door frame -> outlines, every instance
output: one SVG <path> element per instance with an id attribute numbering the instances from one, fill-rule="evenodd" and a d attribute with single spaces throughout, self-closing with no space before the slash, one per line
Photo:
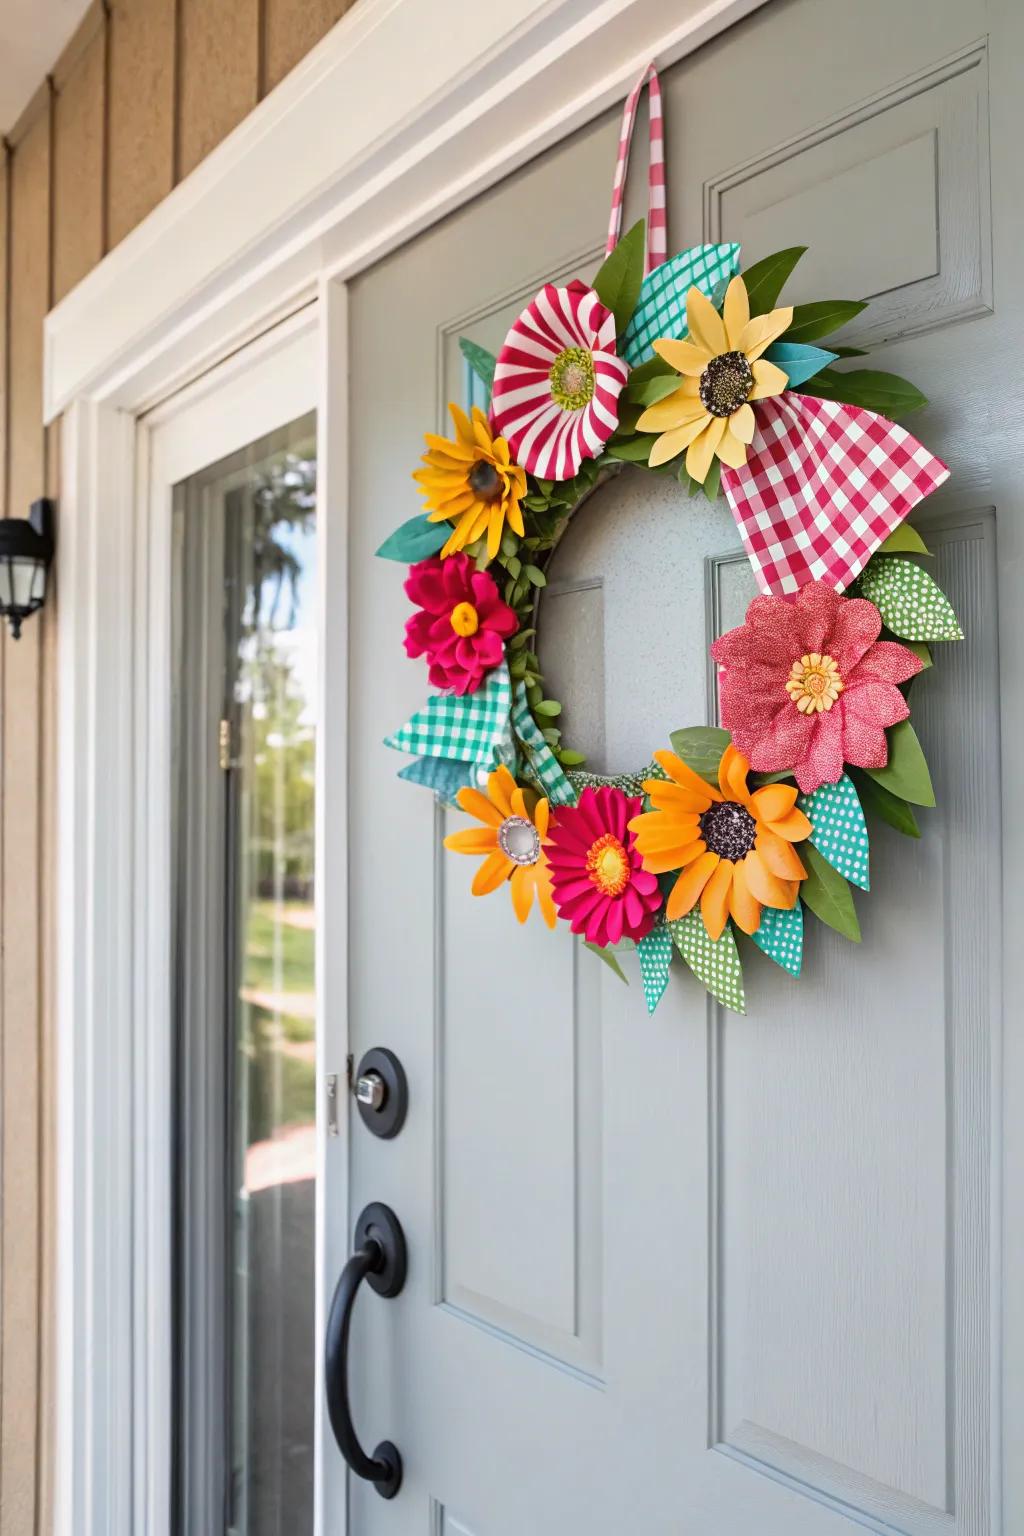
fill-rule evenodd
<path id="1" fill-rule="evenodd" d="M 321 722 L 317 769 L 319 905 L 330 914 L 331 946 L 318 922 L 318 993 L 343 1073 L 346 1024 L 345 719 L 347 616 L 336 595 L 347 587 L 347 282 L 381 257 L 621 100 L 651 57 L 667 67 L 767 2 L 762 0 L 521 0 L 469 9 L 463 0 L 361 0 L 290 75 L 46 320 L 45 420 L 63 415 L 58 641 L 57 1284 L 55 1527 L 58 1536 L 169 1536 L 165 1493 L 169 1485 L 169 1262 L 167 1101 L 169 958 L 166 891 L 151 844 L 168 822 L 170 785 L 154 746 L 169 705 L 170 676 L 149 639 L 167 598 L 166 573 L 153 564 L 146 509 L 150 426 L 161 403 L 184 387 L 201 394 L 208 370 L 247 366 L 249 345 L 314 302 L 318 337 L 318 499 L 331 515 L 318 518 L 321 661 L 330 658 L 334 691 L 320 666 Z M 318 1476 L 318 1536 L 345 1536 L 344 1484 L 334 1457 Z M 998 1305 L 1008 1352 L 1024 1355 L 1024 1284 L 1006 1286 Z M 1007 1456 L 1002 1471 L 1007 1529 L 1024 1505 L 1024 1465 Z M 1007 1392 L 1002 1407 L 1006 1445 L 1024 1444 L 1024 1401 Z M 1024 960 L 1007 945 L 1005 996 L 1024 990 Z M 1008 1124 L 1007 1157 L 1024 1167 L 1024 1132 Z M 317 1276 L 336 1273 L 343 1255 L 323 1249 Z M 344 1156 L 348 1103 L 343 1093 L 336 1148 Z M 328 786 L 342 813 L 325 819 Z M 1024 1273 L 1024 1251 L 1013 1251 L 1013 1268 Z"/>

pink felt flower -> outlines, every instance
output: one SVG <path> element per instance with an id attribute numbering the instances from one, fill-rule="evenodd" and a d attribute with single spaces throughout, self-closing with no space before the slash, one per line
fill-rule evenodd
<path id="1" fill-rule="evenodd" d="M 886 728 L 908 717 L 909 709 L 897 686 L 921 670 L 922 661 L 903 644 L 877 639 L 882 623 L 877 607 L 863 598 L 845 598 L 823 581 L 807 582 L 794 597 L 758 596 L 749 605 L 744 624 L 726 633 L 711 646 L 711 654 L 720 665 L 720 699 L 722 723 L 756 772 L 791 770 L 804 794 L 840 779 L 846 762 L 864 768 L 881 768 L 887 763 Z"/>
<path id="2" fill-rule="evenodd" d="M 406 624 L 405 648 L 409 657 L 427 656 L 431 686 L 460 695 L 478 691 L 488 673 L 503 661 L 505 640 L 516 632 L 519 623 L 513 610 L 500 599 L 494 579 L 485 571 L 477 571 L 473 561 L 465 553 L 456 553 L 446 559 L 429 558 L 411 567 L 404 587 L 408 597 L 422 610 L 411 617 Z"/>
<path id="3" fill-rule="evenodd" d="M 506 439 L 517 463 L 538 477 L 561 481 L 575 477 L 584 459 L 598 456 L 618 423 L 618 399 L 628 375 L 627 363 L 616 354 L 615 317 L 583 282 L 575 281 L 564 287 L 546 284 L 513 325 L 496 360 L 490 416 L 495 429 Z"/>
<path id="4" fill-rule="evenodd" d="M 550 830 L 547 850 L 555 906 L 574 932 L 583 934 L 587 942 L 602 946 L 617 944 L 624 936 L 637 941 L 650 931 L 662 901 L 656 877 L 643 869 L 634 834 L 626 824 L 643 809 L 643 797 L 629 797 L 613 786 L 583 789 L 576 807 L 560 807 Z"/>

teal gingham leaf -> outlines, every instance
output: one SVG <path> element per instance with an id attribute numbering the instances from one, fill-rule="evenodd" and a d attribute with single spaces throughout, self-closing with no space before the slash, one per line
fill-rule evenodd
<path id="1" fill-rule="evenodd" d="M 480 783 L 481 778 L 486 782 L 488 769 L 462 761 L 444 758 L 428 757 L 418 757 L 398 773 L 399 778 L 431 789 L 439 802 L 445 805 L 455 805 L 457 792 L 460 788 L 471 786 L 483 787 Z"/>
<path id="2" fill-rule="evenodd" d="M 672 947 L 672 938 L 666 926 L 661 924 L 652 929 L 650 933 L 638 941 L 637 946 L 644 994 L 649 1016 L 653 1014 L 668 984 Z"/>
<path id="3" fill-rule="evenodd" d="M 798 901 L 791 910 L 786 910 L 763 907 L 760 927 L 753 936 L 753 941 L 765 955 L 793 976 L 799 976 L 802 964 L 803 920 L 802 904 Z"/>
<path id="4" fill-rule="evenodd" d="M 512 717 L 512 724 L 527 753 L 529 766 L 542 792 L 552 805 L 575 805 L 577 797 L 575 790 L 554 756 L 534 720 L 529 707 L 525 684 L 520 683 L 516 689 Z"/>
<path id="5" fill-rule="evenodd" d="M 679 339 L 687 335 L 686 297 L 690 287 L 695 286 L 711 299 L 721 282 L 730 280 L 739 268 L 740 246 L 736 243 L 697 246 L 681 253 L 653 269 L 644 280 L 638 302 L 621 341 L 620 352 L 632 369 L 651 357 L 653 341 L 664 337 Z"/>
<path id="6" fill-rule="evenodd" d="M 857 791 L 848 775 L 844 774 L 835 784 L 823 784 L 811 794 L 798 796 L 797 804 L 812 823 L 811 842 L 832 867 L 847 880 L 864 890 L 869 890 L 869 848 L 867 827 Z"/>
<path id="7" fill-rule="evenodd" d="M 666 925 L 676 946 L 689 968 L 712 996 L 725 1007 L 741 1015 L 745 1014 L 745 998 L 741 965 L 731 924 L 727 923 L 719 939 L 713 942 L 708 935 L 698 906 L 687 915 Z"/>
<path id="8" fill-rule="evenodd" d="M 386 746 L 422 757 L 446 758 L 494 767 L 497 762 L 511 763 L 514 759 L 510 722 L 511 686 L 507 665 L 503 664 L 492 672 L 477 692 L 460 697 L 453 695 L 434 695 L 405 725 L 384 740 Z"/>

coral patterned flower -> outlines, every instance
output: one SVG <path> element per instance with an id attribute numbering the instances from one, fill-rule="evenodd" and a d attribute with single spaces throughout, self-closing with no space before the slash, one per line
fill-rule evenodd
<path id="1" fill-rule="evenodd" d="M 454 530 L 440 552 L 443 559 L 486 535 L 488 559 L 496 558 L 505 524 L 522 537 L 524 529 L 520 500 L 526 493 L 526 472 L 513 462 L 505 439 L 493 435 L 483 411 L 474 406 L 471 420 L 452 402 L 449 407 L 456 430 L 455 440 L 425 433 L 427 451 L 423 456 L 423 467 L 412 475 L 420 484 L 425 497 L 429 522 L 434 523 L 449 519 L 455 522 Z"/>
<path id="2" fill-rule="evenodd" d="M 546 284 L 513 325 L 496 360 L 491 411 L 492 423 L 506 438 L 519 463 L 537 477 L 561 481 L 575 477 L 584 459 L 598 456 L 618 423 L 618 399 L 629 372 L 626 362 L 616 355 L 615 319 L 590 288 L 577 280 L 564 287 Z"/>
<path id="3" fill-rule="evenodd" d="M 602 947 L 618 943 L 624 936 L 637 941 L 650 931 L 662 902 L 656 877 L 643 869 L 633 833 L 628 830 L 629 819 L 638 813 L 643 803 L 641 797 L 628 797 L 617 787 L 584 788 L 576 806 L 559 808 L 551 830 L 548 855 L 552 876 L 554 901 L 560 915 L 569 922 L 574 933 L 583 933 L 586 941 Z"/>
<path id="4" fill-rule="evenodd" d="M 810 836 L 811 822 L 796 806 L 797 789 L 779 782 L 750 792 L 747 787 L 748 762 L 731 744 L 720 761 L 717 789 L 694 772 L 674 753 L 660 750 L 653 755 L 671 780 L 651 779 L 643 784 L 654 809 L 629 821 L 645 868 L 654 874 L 682 870 L 667 901 L 666 916 L 671 922 L 689 913 L 700 900 L 702 920 L 711 940 L 718 940 L 730 915 L 741 930 L 752 935 L 760 926 L 763 905 L 788 911 L 796 905 L 800 883 L 807 873 L 792 844 Z"/>
<path id="5" fill-rule="evenodd" d="M 508 880 L 512 903 L 518 922 L 526 923 L 535 897 L 541 914 L 549 929 L 556 926 L 556 911 L 552 900 L 550 876 L 544 848 L 549 824 L 549 802 L 539 798 L 530 814 L 523 792 L 508 769 L 502 765 L 488 777 L 488 795 L 468 786 L 458 791 L 458 805 L 483 825 L 454 833 L 445 838 L 445 847 L 457 852 L 484 856 L 472 883 L 473 895 L 488 895 Z"/>
<path id="6" fill-rule="evenodd" d="M 691 286 L 687 298 L 688 340 L 655 340 L 653 349 L 684 376 L 679 389 L 647 409 L 638 420 L 638 430 L 661 433 L 648 458 L 651 468 L 668 461 L 687 448 L 686 469 L 693 479 L 703 483 L 715 456 L 732 469 L 742 468 L 756 428 L 751 402 L 777 395 L 789 386 L 786 373 L 760 356 L 793 322 L 791 306 L 751 318 L 745 282 L 739 275 L 729 283 L 721 317 L 701 290 Z"/>
<path id="7" fill-rule="evenodd" d="M 726 633 L 711 646 L 711 654 L 720 665 L 721 721 L 756 771 L 792 770 L 804 794 L 841 778 L 845 762 L 864 768 L 882 768 L 889 754 L 884 729 L 908 717 L 909 708 L 897 685 L 919 673 L 923 663 L 910 649 L 894 641 L 878 641 L 882 621 L 877 608 L 864 598 L 844 598 L 824 581 L 807 582 L 793 598 L 758 596 L 749 605 L 744 624 Z"/>
<path id="8" fill-rule="evenodd" d="M 430 685 L 462 695 L 478 691 L 486 675 L 503 661 L 505 640 L 518 630 L 516 613 L 503 602 L 491 574 L 476 570 L 473 561 L 462 552 L 445 560 L 431 558 L 411 566 L 405 585 L 406 594 L 422 610 L 411 617 L 406 624 L 405 648 L 409 657 L 428 656 Z"/>

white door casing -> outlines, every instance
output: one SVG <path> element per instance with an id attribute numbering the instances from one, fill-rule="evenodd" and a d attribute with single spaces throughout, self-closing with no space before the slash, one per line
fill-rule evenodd
<path id="1" fill-rule="evenodd" d="M 381 92 L 370 146 L 367 115 L 349 114 L 353 80 L 379 78 L 379 47 L 386 47 L 391 81 L 418 75 L 433 38 L 458 34 L 462 6 L 397 4 L 366 0 L 294 77 L 49 319 L 49 410 L 67 407 L 61 552 L 60 1330 L 59 1531 L 161 1531 L 166 1480 L 165 1323 L 158 1287 L 168 1235 L 160 1214 L 168 1154 L 158 1132 L 167 1089 L 157 1025 L 166 1006 L 166 928 L 159 922 L 159 870 L 145 856 L 167 798 L 154 753 L 169 674 L 140 641 L 159 614 L 160 574 L 145 563 L 136 487 L 145 483 L 145 455 L 136 463 L 132 416 L 319 291 L 321 488 L 336 535 L 323 571 L 325 692 L 330 793 L 344 786 L 346 616 L 336 594 L 346 589 L 347 282 L 341 281 L 620 98 L 650 53 L 667 64 L 752 7 L 668 8 L 654 4 L 518 5 L 500 17 L 477 10 L 465 54 L 441 61 L 428 96 Z M 934 45 L 891 64 L 886 90 L 906 98 L 908 145 L 931 135 L 940 148 L 940 273 L 897 271 L 894 287 L 916 285 L 921 349 L 904 366 L 926 389 L 947 318 L 989 310 L 988 206 L 975 207 L 978 240 L 957 240 L 970 221 L 953 222 L 944 168 L 981 142 L 991 112 L 995 271 L 1005 270 L 1021 246 L 1013 184 L 1015 17 L 1002 3 L 976 9 L 975 29 L 950 48 Z M 758 214 L 743 198 L 763 174 L 768 208 L 800 193 L 786 164 L 810 168 L 831 143 L 853 147 L 849 169 L 871 159 L 879 114 L 868 89 L 854 99 L 867 136 L 862 146 L 834 125 L 846 99 L 794 133 L 765 131 L 757 156 L 723 154 L 703 186 L 687 187 L 682 242 L 708 232 Z M 966 446 L 957 461 L 955 510 L 997 508 L 999 524 L 999 623 L 1004 672 L 1021 639 L 1011 594 L 1020 572 L 1021 527 L 1010 444 L 1016 427 L 1001 399 L 980 404 L 983 375 L 967 354 L 974 390 L 958 426 Z M 993 1361 L 1021 1359 L 1024 1236 L 1003 1220 L 1002 1190 L 1022 1168 L 1022 1132 L 1011 1113 L 1001 1124 L 1001 1094 L 1022 1080 L 1021 1044 L 1012 1029 L 992 1059 L 988 1250 L 992 1334 L 967 1341 Z M 990 1377 L 992 1420 L 1004 1433 L 971 1451 L 990 1462 L 992 1535 L 1024 1518 L 1024 1404 L 1012 1372 Z M 345 1023 L 344 827 L 339 824 L 320 841 L 339 919 L 321 971 Z M 963 59 L 988 30 L 998 45 L 981 54 L 990 96 L 944 101 L 940 123 L 917 122 L 915 102 L 967 73 L 948 58 Z M 800 42 L 786 28 L 797 7 L 779 3 L 763 15 L 767 72 L 785 76 Z M 1012 769 L 1024 744 L 1020 699 L 1007 689 L 1002 714 L 1002 759 Z M 1018 996 L 1023 962 L 1009 945 L 992 985 Z M 718 103 L 702 99 L 702 71 L 691 73 L 684 110 L 710 123 Z M 737 1387 L 725 1369 L 710 1423 L 731 1426 Z M 1011 814 L 1002 818 L 1006 870 L 1020 867 L 1022 831 Z M 340 1267 L 346 1221 L 340 1219 L 320 1269 L 326 1285 Z M 343 1530 L 344 1501 L 336 1482 L 323 1501 L 324 1531 Z M 865 79 L 878 48 L 846 45 Z M 665 1026 L 652 1034 L 669 1056 L 684 1046 Z M 297 185 L 294 145 L 317 148 Z M 547 276 L 539 250 L 537 268 L 520 269 L 515 281 Z M 829 5 L 820 43 L 842 26 Z M 133 1254 L 132 1231 L 145 1235 L 146 1263 Z M 737 1459 L 760 1449 L 734 1442 Z M 613 1184 L 605 1198 L 630 1198 Z M 728 603 L 729 565 L 720 579 Z"/>

